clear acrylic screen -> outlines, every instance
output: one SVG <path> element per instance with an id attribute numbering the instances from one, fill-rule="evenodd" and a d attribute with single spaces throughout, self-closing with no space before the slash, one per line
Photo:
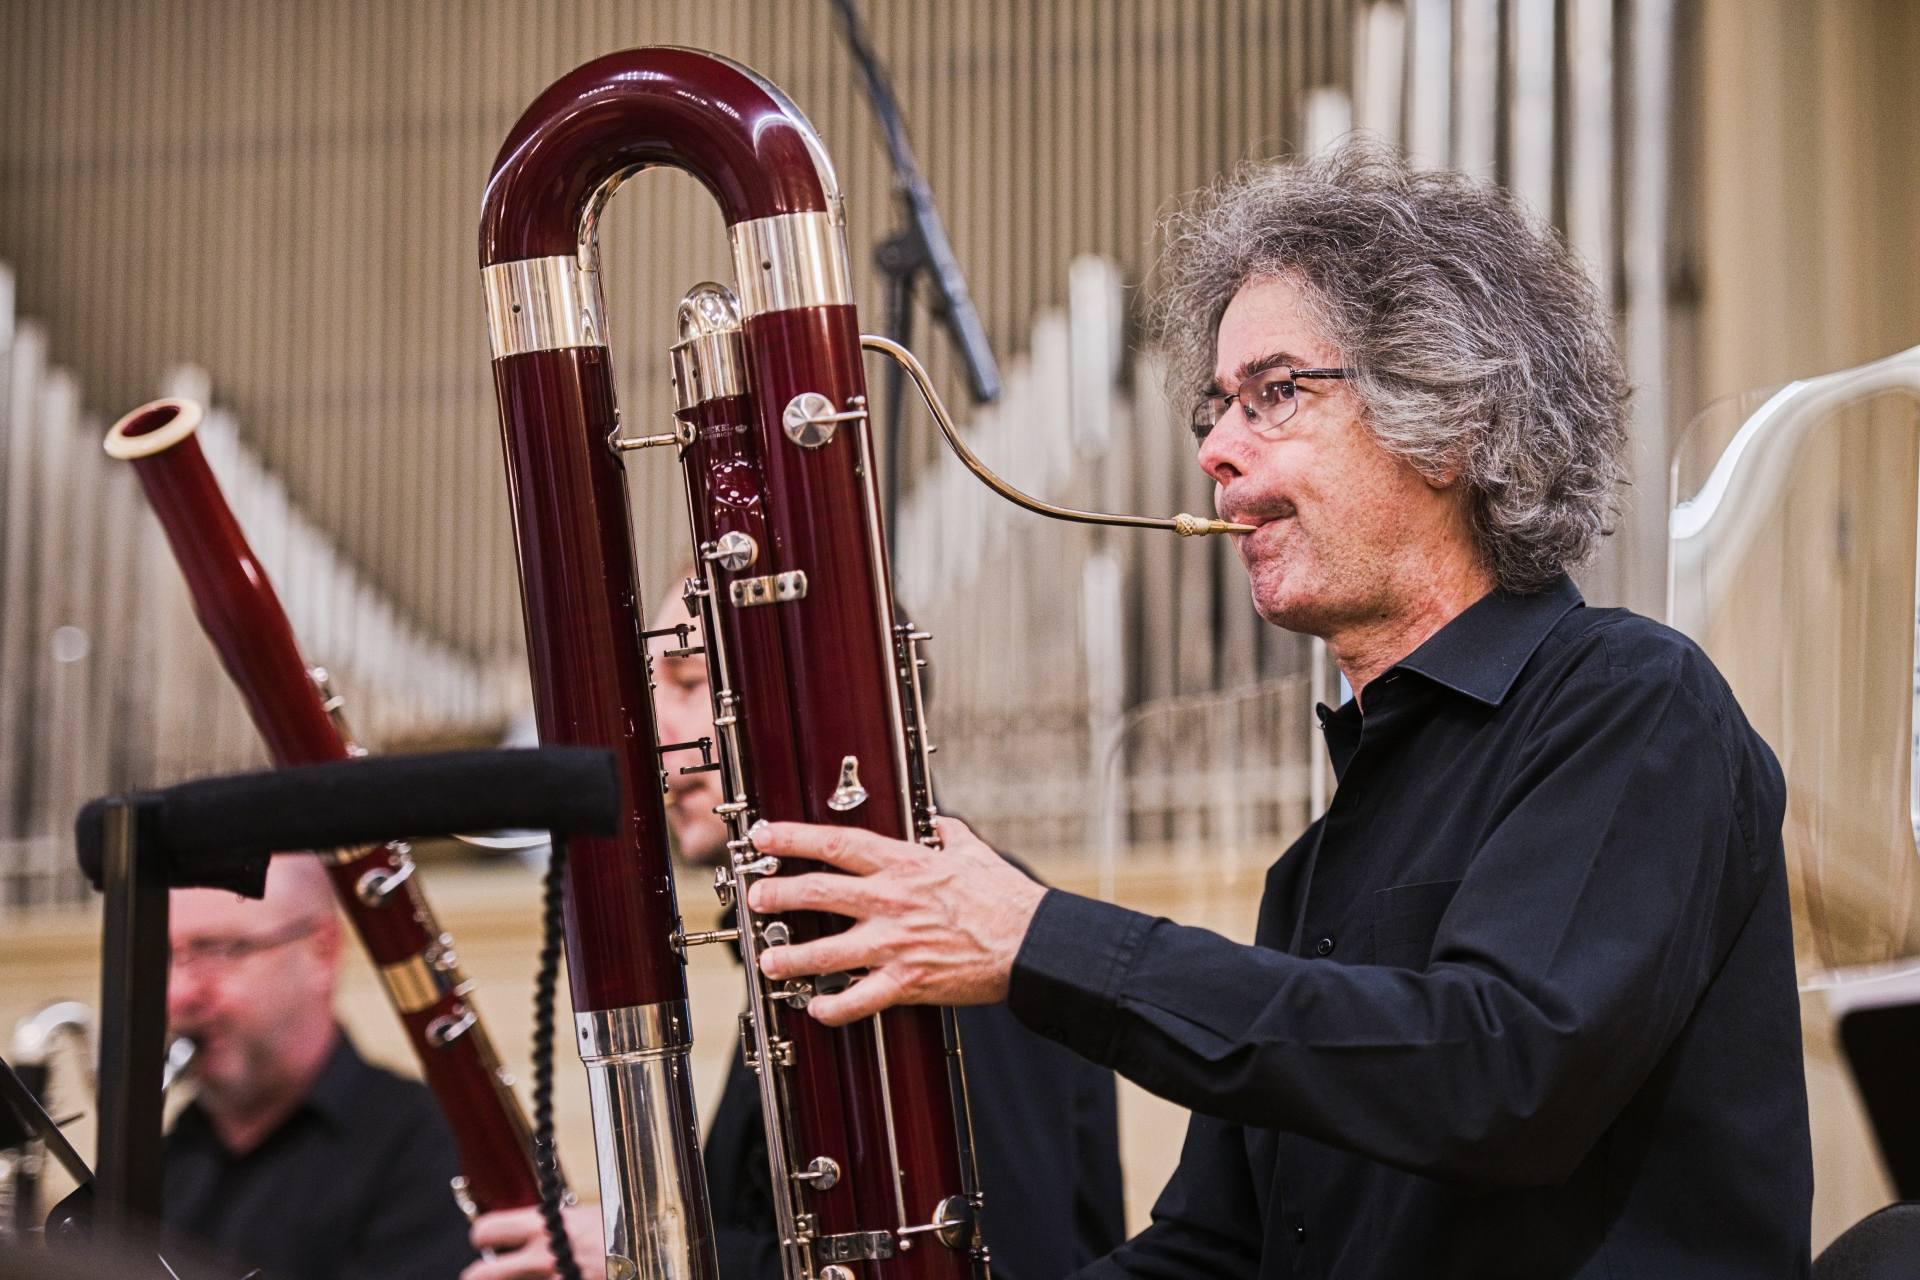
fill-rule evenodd
<path id="1" fill-rule="evenodd" d="M 1829 985 L 1920 957 L 1915 900 L 1920 874 L 1915 835 L 1916 522 L 1920 517 L 1920 351 L 1858 370 L 1720 402 L 1696 418 L 1680 441 L 1674 464 L 1670 540 L 1669 621 L 1701 643 L 1732 686 L 1746 714 L 1781 759 L 1789 791 L 1785 836 L 1800 981 L 1805 986 Z"/>

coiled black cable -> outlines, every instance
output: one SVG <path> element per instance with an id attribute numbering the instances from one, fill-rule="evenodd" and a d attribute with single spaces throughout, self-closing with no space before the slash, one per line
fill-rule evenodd
<path id="1" fill-rule="evenodd" d="M 564 1280 L 583 1280 L 562 1216 L 562 1187 L 554 1141 L 553 1090 L 553 1041 L 555 996 L 564 925 L 562 889 L 566 854 L 565 838 L 556 832 L 552 839 L 549 865 L 545 874 L 543 939 L 535 987 L 533 1051 L 534 1083 L 535 1161 L 543 1214 L 556 1273 Z"/>

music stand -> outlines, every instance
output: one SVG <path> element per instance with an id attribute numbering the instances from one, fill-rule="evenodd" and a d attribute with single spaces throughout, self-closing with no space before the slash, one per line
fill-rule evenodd
<path id="1" fill-rule="evenodd" d="M 80 866 L 105 899 L 100 1030 L 98 1168 L 93 1177 L 94 1232 L 111 1244 L 137 1247 L 149 1242 L 161 1208 L 162 1093 L 168 948 L 168 895 L 171 888 L 217 887 L 257 898 L 263 896 L 268 861 L 276 850 L 337 848 L 422 835 L 515 827 L 611 836 L 616 830 L 620 791 L 611 752 L 572 746 L 530 750 L 470 752 L 343 761 L 196 781 L 159 791 L 97 799 L 81 809 L 76 832 Z"/>

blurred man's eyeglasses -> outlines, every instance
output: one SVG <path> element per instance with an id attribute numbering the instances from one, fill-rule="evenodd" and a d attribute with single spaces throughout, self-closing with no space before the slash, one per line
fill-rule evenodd
<path id="1" fill-rule="evenodd" d="M 281 931 L 254 937 L 216 937 L 198 938 L 170 948 L 171 966 L 177 970 L 190 968 L 209 961 L 224 966 L 235 964 L 255 955 L 287 945 L 311 934 L 316 926 L 311 922 L 302 922 Z"/>
<path id="2" fill-rule="evenodd" d="M 1205 441 L 1236 401 L 1248 427 L 1257 434 L 1270 435 L 1284 426 L 1298 408 L 1298 381 L 1309 379 L 1334 380 L 1349 378 L 1355 371 L 1348 368 L 1321 368 L 1299 369 L 1280 367 L 1250 375 L 1234 392 L 1207 394 L 1195 405 L 1190 418 L 1190 428 L 1197 444 Z"/>

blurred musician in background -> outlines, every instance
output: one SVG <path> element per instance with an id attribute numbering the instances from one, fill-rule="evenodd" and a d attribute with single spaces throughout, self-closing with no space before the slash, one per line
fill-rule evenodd
<path id="1" fill-rule="evenodd" d="M 962 1010 L 961 1024 L 982 1181 L 987 1193 L 986 1232 L 996 1280 L 1051 1280 L 1108 1252 L 1124 1237 L 1124 1216 L 1113 1075 L 1022 1028 L 1002 1006 Z M 723 1280 L 778 1280 L 781 1275 L 758 1086 L 737 1045 L 721 1099 L 702 1146 Z M 698 751 L 667 756 L 667 811 L 682 862 L 710 868 L 726 856 L 727 827 L 712 809 L 724 800 L 717 771 L 681 772 L 682 764 L 698 764 Z M 544 1280 L 554 1274 L 544 1224 L 536 1209 L 485 1214 L 475 1222 L 471 1242 L 500 1253 L 471 1267 L 462 1280 Z M 663 744 L 693 742 L 714 734 L 705 658 L 660 653 L 653 658 L 657 731 Z M 565 1211 L 570 1242 L 587 1280 L 603 1275 L 602 1228 L 598 1206 L 581 1205 Z M 661 607 L 651 625 L 658 631 L 686 624 L 686 643 L 673 640 L 666 649 L 700 646 L 700 630 L 676 597 Z M 695 574 L 687 563 L 674 580 Z"/>
<path id="2" fill-rule="evenodd" d="M 1163 328 L 1220 515 L 1255 528 L 1236 539 L 1256 610 L 1273 625 L 1323 638 L 1355 695 L 1320 718 L 1339 785 L 1329 808 L 1269 872 L 1254 945 L 1035 885 L 954 821 L 940 852 L 849 830 L 778 823 L 754 834 L 763 852 L 823 860 L 842 871 L 759 880 L 750 889 L 755 911 L 828 910 L 854 919 L 846 933 L 763 953 L 771 978 L 868 968 L 852 987 L 808 1006 L 823 1023 L 840 1024 L 892 1004 L 1008 1001 L 1021 1022 L 1195 1111 L 1180 1163 L 1145 1231 L 1083 1277 L 1789 1277 L 1809 1271 L 1811 1160 L 1781 827 L 1785 798 L 1780 769 L 1703 653 L 1676 632 L 1622 610 L 1587 608 L 1567 573 L 1611 527 L 1622 470 L 1624 375 L 1581 264 L 1499 190 L 1353 142 L 1310 164 L 1255 169 L 1219 186 L 1171 222 Z"/>
<path id="3" fill-rule="evenodd" d="M 188 1075 L 198 1089 L 166 1136 L 163 1215 L 168 1232 L 200 1242 L 236 1264 L 232 1274 L 260 1266 L 270 1280 L 451 1280 L 475 1257 L 449 1185 L 458 1168 L 452 1137 L 426 1088 L 363 1062 L 333 1016 L 333 1000 L 341 957 L 341 934 L 329 881 L 313 854 L 288 854 L 273 858 L 264 899 L 256 901 L 213 889 L 178 890 L 171 897 L 168 1009 L 171 1035 L 192 1037 L 198 1049 Z"/>

